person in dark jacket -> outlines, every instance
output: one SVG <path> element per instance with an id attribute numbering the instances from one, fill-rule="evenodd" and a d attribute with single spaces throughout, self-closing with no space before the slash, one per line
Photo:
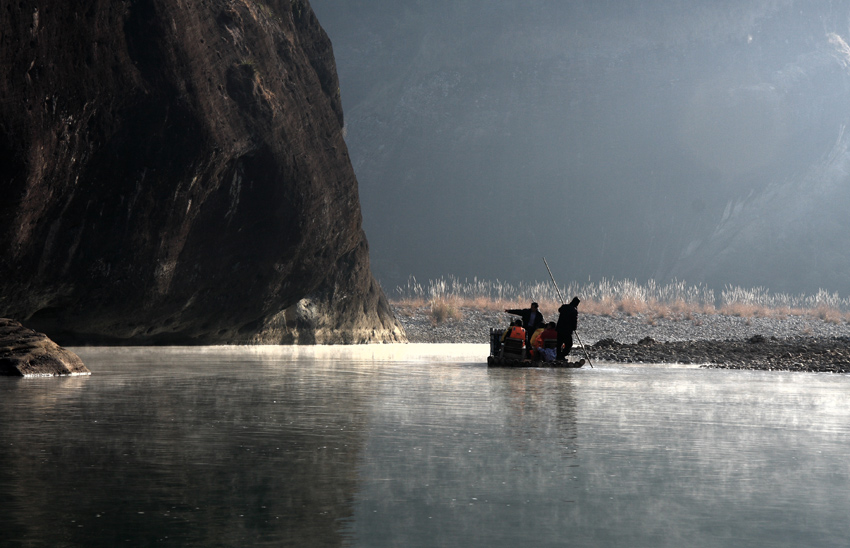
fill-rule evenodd
<path id="1" fill-rule="evenodd" d="M 557 359 L 562 360 L 570 353 L 573 343 L 572 334 L 577 328 L 577 307 L 580 302 L 579 297 L 575 297 L 570 303 L 562 305 L 558 310 L 559 316 L 556 328 L 557 334 L 557 344 L 558 346 Z"/>
<path id="2" fill-rule="evenodd" d="M 532 302 L 529 309 L 505 309 L 506 313 L 520 316 L 522 320 L 522 326 L 526 331 L 528 339 L 526 344 L 530 344 L 530 337 L 538 328 L 543 327 L 546 323 L 542 314 L 539 310 L 538 303 Z"/>

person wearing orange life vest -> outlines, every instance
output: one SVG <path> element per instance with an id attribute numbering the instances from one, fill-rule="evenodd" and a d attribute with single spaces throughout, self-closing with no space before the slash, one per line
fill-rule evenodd
<path id="1" fill-rule="evenodd" d="M 545 341 L 548 339 L 557 339 L 556 322 L 548 322 L 545 326 L 536 332 L 532 338 L 532 345 L 537 356 L 545 361 L 554 361 L 556 357 L 556 350 L 553 348 L 545 349 Z"/>
<path id="2" fill-rule="evenodd" d="M 524 344 L 526 340 L 526 333 L 525 329 L 523 329 L 521 320 L 517 320 L 513 322 L 503 334 L 502 339 L 503 343 L 506 338 L 517 339 L 523 341 Z"/>
<path id="3" fill-rule="evenodd" d="M 545 326 L 541 326 L 535 330 L 529 339 L 528 347 L 531 355 L 533 359 L 539 359 L 540 354 L 539 351 L 539 347 L 542 347 L 542 340 L 541 335 L 543 334 Z"/>
<path id="4" fill-rule="evenodd" d="M 522 326 L 526 331 L 526 346 L 530 346 L 530 337 L 538 328 L 543 327 L 546 322 L 542 314 L 539 310 L 538 303 L 533 301 L 528 309 L 506 309 L 505 312 L 509 314 L 521 316 L 522 320 Z"/>

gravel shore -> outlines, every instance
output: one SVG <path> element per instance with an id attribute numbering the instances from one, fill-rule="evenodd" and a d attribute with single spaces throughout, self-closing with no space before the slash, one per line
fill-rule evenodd
<path id="1" fill-rule="evenodd" d="M 580 314 L 578 333 L 592 360 L 626 363 L 681 363 L 723 368 L 834 372 L 850 373 L 850 325 L 844 322 L 832 323 L 808 316 L 791 316 L 783 318 L 752 317 L 748 318 L 715 314 L 695 314 L 686 319 L 661 318 L 638 315 L 599 316 Z M 411 343 L 489 343 L 489 328 L 506 327 L 513 316 L 500 312 L 467 308 L 460 309 L 460 319 L 449 319 L 440 323 L 433 322 L 429 307 L 392 305 Z M 556 315 L 546 319 L 558 319 Z"/>

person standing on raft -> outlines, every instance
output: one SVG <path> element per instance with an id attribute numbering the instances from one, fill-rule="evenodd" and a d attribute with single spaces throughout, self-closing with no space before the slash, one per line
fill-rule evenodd
<path id="1" fill-rule="evenodd" d="M 575 297 L 570 303 L 562 305 L 558 310 L 559 316 L 556 328 L 557 334 L 557 360 L 565 359 L 571 350 L 573 342 L 572 334 L 577 328 L 577 307 L 580 302 L 579 297 Z"/>
<path id="2" fill-rule="evenodd" d="M 530 337 L 537 329 L 545 325 L 545 321 L 543 315 L 539 312 L 538 302 L 532 302 L 529 309 L 505 309 L 505 313 L 515 315 L 519 315 L 522 319 L 522 326 L 525 330 L 527 334 L 526 344 L 530 347 Z"/>

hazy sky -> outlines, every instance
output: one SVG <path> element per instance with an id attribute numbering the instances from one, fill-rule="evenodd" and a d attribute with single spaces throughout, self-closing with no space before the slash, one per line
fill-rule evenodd
<path id="1" fill-rule="evenodd" d="M 842 130 L 849 118 L 850 7 L 846 2 L 774 1 L 518 1 L 402 2 L 313 0 L 312 5 L 334 44 L 346 118 L 347 139 L 358 180 L 375 275 L 389 288 L 413 275 L 422 278 L 451 274 L 512 281 L 544 279 L 543 254 L 563 279 L 681 277 L 713 284 L 763 285 L 781 291 L 850 290 L 846 229 L 847 181 L 842 176 Z"/>

